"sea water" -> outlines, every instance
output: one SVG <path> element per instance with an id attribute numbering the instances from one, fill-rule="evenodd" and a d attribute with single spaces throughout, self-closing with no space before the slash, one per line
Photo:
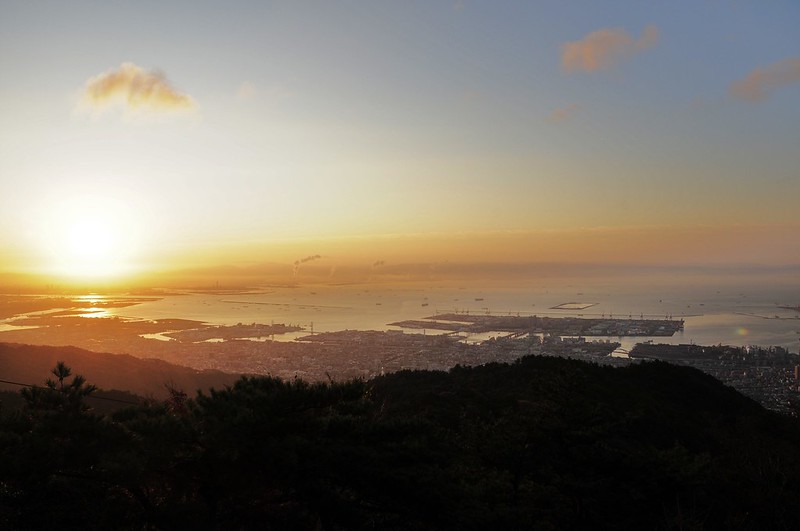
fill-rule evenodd
<path id="1" fill-rule="evenodd" d="M 628 279 L 590 280 L 577 279 L 572 281 L 539 281 L 485 284 L 449 282 L 419 282 L 391 285 L 374 283 L 335 285 L 272 286 L 239 293 L 187 293 L 144 301 L 137 305 L 109 310 L 112 314 L 127 317 L 149 319 L 183 318 L 218 325 L 249 323 L 300 325 L 305 328 L 304 332 L 287 335 L 282 339 L 294 339 L 311 331 L 318 332 L 344 330 L 399 330 L 391 322 L 435 316 L 441 313 L 462 312 L 471 314 L 633 318 L 684 319 L 684 330 L 669 338 L 653 338 L 654 342 L 678 343 L 781 346 L 797 353 L 800 343 L 800 311 L 780 307 L 800 305 L 800 286 L 796 283 L 742 282 L 729 279 L 688 283 L 683 281 L 641 282 Z M 646 338 L 626 338 L 622 342 L 627 349 Z M 575 303 L 584 309 L 556 309 L 564 303 Z"/>

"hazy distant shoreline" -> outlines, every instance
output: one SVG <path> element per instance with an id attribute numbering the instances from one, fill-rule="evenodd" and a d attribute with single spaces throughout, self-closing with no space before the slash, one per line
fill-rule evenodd
<path id="1" fill-rule="evenodd" d="M 686 320 L 685 330 L 668 340 L 673 343 L 783 346 L 796 353 L 800 344 L 800 313 L 792 309 L 800 300 L 800 286 L 787 286 L 782 283 L 766 284 L 760 279 L 747 283 L 701 283 L 647 284 L 618 279 L 580 281 L 570 279 L 562 282 L 529 282 L 486 285 L 451 282 L 412 282 L 389 286 L 378 283 L 327 285 L 272 286 L 268 289 L 239 290 L 233 298 L 230 290 L 184 291 L 146 291 L 147 296 L 95 296 L 94 314 L 146 320 L 182 319 L 215 325 L 234 325 L 239 323 L 284 324 L 322 332 L 345 330 L 397 330 L 389 323 L 418 319 L 438 313 L 462 312 L 475 314 L 565 316 L 582 317 L 681 318 Z M 61 297 L 60 307 L 90 303 L 92 298 Z M 6 329 L 23 310 L 14 314 L 3 313 L 1 323 Z M 584 309 L 552 309 L 563 304 L 591 304 Z"/>

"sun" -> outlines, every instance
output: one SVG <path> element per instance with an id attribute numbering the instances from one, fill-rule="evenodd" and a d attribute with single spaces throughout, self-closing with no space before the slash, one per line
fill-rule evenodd
<path id="1" fill-rule="evenodd" d="M 116 243 L 112 229 L 100 219 L 93 217 L 88 217 L 84 219 L 77 219 L 68 230 L 68 245 L 70 254 L 75 258 L 90 260 L 108 260 L 117 252 Z"/>
<path id="2" fill-rule="evenodd" d="M 44 268 L 52 275 L 66 279 L 85 280 L 108 280 L 121 277 L 134 271 L 133 263 L 138 247 L 135 219 L 122 204 L 106 199 L 93 198 L 70 201 L 53 209 L 48 225 L 44 231 L 43 244 L 47 251 L 47 264 Z"/>

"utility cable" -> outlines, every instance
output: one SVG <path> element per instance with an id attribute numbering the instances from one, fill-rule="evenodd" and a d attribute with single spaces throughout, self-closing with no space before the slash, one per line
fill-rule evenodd
<path id="1" fill-rule="evenodd" d="M 141 405 L 141 402 L 136 402 L 125 400 L 108 397 L 99 396 L 95 396 L 90 394 L 85 397 L 87 398 L 101 400 L 111 401 L 115 402 L 128 404 L 133 405 Z M 53 391 L 54 390 L 50 388 L 37 385 L 17 382 L 0 379 L 0 383 L 2 383 L 14 385 L 31 388 L 38 389 Z"/>

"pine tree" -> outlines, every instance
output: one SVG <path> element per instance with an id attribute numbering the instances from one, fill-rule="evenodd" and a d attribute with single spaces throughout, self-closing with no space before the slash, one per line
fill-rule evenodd
<path id="1" fill-rule="evenodd" d="M 51 372 L 56 379 L 48 378 L 45 382 L 45 387 L 34 387 L 22 390 L 22 395 L 26 402 L 27 408 L 31 411 L 67 413 L 77 414 L 86 412 L 89 408 L 84 399 L 92 394 L 96 389 L 96 385 L 88 384 L 82 375 L 75 375 L 70 383 L 66 380 L 72 375 L 71 369 L 62 361 L 58 361 L 56 365 Z"/>

